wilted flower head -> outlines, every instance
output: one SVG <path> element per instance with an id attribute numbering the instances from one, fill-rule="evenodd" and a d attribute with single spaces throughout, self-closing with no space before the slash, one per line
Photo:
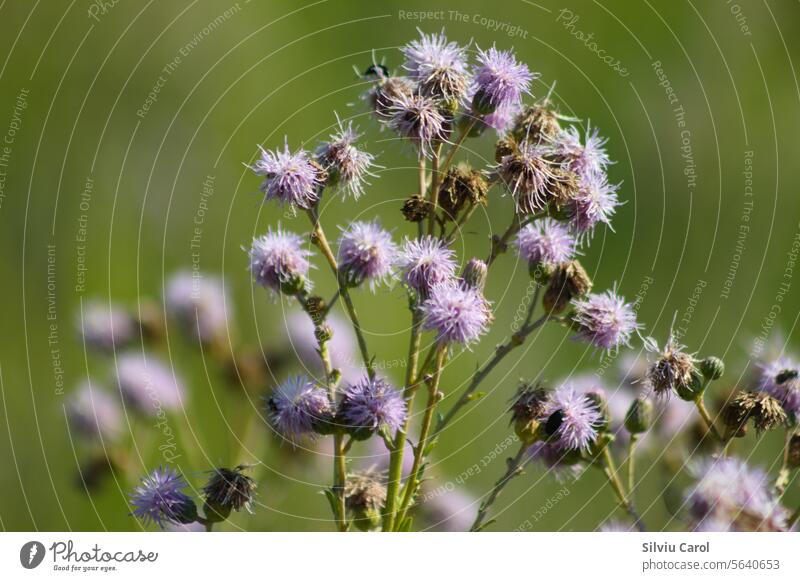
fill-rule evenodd
<path id="1" fill-rule="evenodd" d="M 784 356 L 762 365 L 758 389 L 766 392 L 780 402 L 786 412 L 792 415 L 796 418 L 800 418 L 800 367 L 791 357 Z"/>
<path id="2" fill-rule="evenodd" d="M 354 525 L 362 531 L 372 530 L 380 525 L 381 512 L 386 500 L 387 489 L 380 475 L 371 470 L 349 473 L 346 478 L 344 492 L 346 508 L 351 515 Z"/>
<path id="3" fill-rule="evenodd" d="M 578 260 L 572 260 L 565 263 L 555 265 L 550 275 L 546 291 L 543 297 L 543 306 L 550 314 L 557 314 L 563 311 L 571 301 L 585 297 L 592 289 L 593 283 L 587 272 Z"/>
<path id="4" fill-rule="evenodd" d="M 432 236 L 427 236 L 420 239 L 407 239 L 404 243 L 400 258 L 400 263 L 403 274 L 403 279 L 406 284 L 422 296 L 426 296 L 434 285 L 451 280 L 456 270 L 456 264 L 454 260 L 455 253 L 442 241 Z"/>
<path id="5" fill-rule="evenodd" d="M 129 345 L 137 336 L 136 324 L 132 316 L 124 309 L 118 306 L 108 304 L 97 301 L 91 301 L 83 311 L 82 319 L 76 321 L 87 345 L 98 350 L 109 352 L 115 349 L 120 349 Z"/>
<path id="6" fill-rule="evenodd" d="M 436 100 L 421 94 L 414 94 L 410 95 L 400 94 L 392 100 L 388 109 L 390 126 L 402 137 L 411 140 L 419 149 L 422 155 L 431 155 L 433 141 L 445 140 L 449 131 L 446 124 L 446 120 Z"/>
<path id="7" fill-rule="evenodd" d="M 779 401 L 765 392 L 740 391 L 723 409 L 722 415 L 725 423 L 731 433 L 738 436 L 744 434 L 747 421 L 752 420 L 757 431 L 761 432 L 775 428 L 785 424 L 787 420 L 787 415 Z"/>
<path id="8" fill-rule="evenodd" d="M 601 413 L 596 404 L 584 393 L 579 392 L 569 384 L 564 384 L 555 390 L 551 395 L 545 407 L 543 415 L 546 419 L 544 425 L 544 430 L 551 442 L 555 444 L 562 450 L 587 450 L 597 437 L 597 430 L 602 422 Z"/>
<path id="9" fill-rule="evenodd" d="M 443 33 L 426 35 L 420 31 L 420 39 L 412 41 L 401 49 L 406 60 L 403 66 L 407 71 L 409 77 L 418 83 L 419 88 L 423 94 L 449 100 L 461 101 L 469 88 L 470 78 L 468 69 L 466 48 L 448 40 Z"/>
<path id="10" fill-rule="evenodd" d="M 604 223 L 609 225 L 619 203 L 617 191 L 619 186 L 609 184 L 605 175 L 601 172 L 582 179 L 578 189 L 567 203 L 567 211 L 570 215 L 571 223 L 578 232 L 587 232 L 591 230 L 599 223 Z"/>
<path id="11" fill-rule="evenodd" d="M 179 524 L 184 524 L 196 521 L 197 513 L 195 502 L 182 491 L 188 486 L 182 475 L 170 467 L 160 467 L 141 479 L 141 483 L 130 495 L 130 503 L 134 509 L 132 514 L 140 519 L 146 524 L 153 522 L 161 528 L 170 523 Z"/>
<path id="12" fill-rule="evenodd" d="M 488 273 L 488 265 L 482 260 L 476 258 L 472 258 L 463 267 L 460 277 L 462 284 L 477 290 L 483 292 L 487 281 Z"/>
<path id="13" fill-rule="evenodd" d="M 325 172 L 311 157 L 307 151 L 301 149 L 294 153 L 289 150 L 288 143 L 285 143 L 283 151 L 279 149 L 272 151 L 261 149 L 261 158 L 251 167 L 257 175 L 266 177 L 260 187 L 268 201 L 275 199 L 282 203 L 306 209 L 312 208 L 317 202 L 319 198 L 319 191 L 325 184 Z"/>
<path id="14" fill-rule="evenodd" d="M 167 281 L 166 296 L 166 306 L 168 311 L 176 317 L 181 325 L 190 333 L 204 342 L 211 342 L 218 339 L 225 333 L 227 325 L 227 315 L 229 306 L 221 279 L 199 273 L 194 274 L 188 271 L 183 271 L 175 274 Z"/>
<path id="15" fill-rule="evenodd" d="M 345 426 L 357 437 L 363 437 L 384 429 L 393 434 L 403 425 L 407 412 L 406 404 L 401 393 L 386 380 L 379 377 L 372 379 L 364 377 L 360 381 L 348 384 L 343 390 L 337 416 L 337 422 Z"/>
<path id="16" fill-rule="evenodd" d="M 476 113 L 483 115 L 490 113 L 498 108 L 519 103 L 523 94 L 530 92 L 531 82 L 540 75 L 532 73 L 524 63 L 518 63 L 512 51 L 499 51 L 494 46 L 485 51 L 478 49 L 478 56 L 479 64 L 475 72 L 474 81 L 476 88 L 473 100 L 473 108 Z"/>
<path id="17" fill-rule="evenodd" d="M 220 512 L 224 515 L 231 510 L 239 511 L 244 508 L 250 513 L 256 486 L 256 482 L 243 471 L 248 467 L 241 465 L 232 469 L 224 468 L 217 468 L 213 470 L 210 478 L 202 490 L 207 504 L 214 510 Z"/>
<path id="18" fill-rule="evenodd" d="M 695 366 L 695 359 L 693 355 L 685 351 L 686 347 L 680 344 L 672 332 L 663 349 L 659 349 L 653 340 L 645 343 L 648 349 L 657 353 L 657 357 L 648 367 L 646 375 L 647 384 L 656 396 L 667 396 L 674 392 L 690 390 L 696 375 Z"/>
<path id="19" fill-rule="evenodd" d="M 552 163 L 546 158 L 551 149 L 546 145 L 523 142 L 511 153 L 502 157 L 495 170 L 495 175 L 514 198 L 519 213 L 532 213 L 543 209 L 549 200 L 549 186 L 554 176 Z"/>
<path id="20" fill-rule="evenodd" d="M 303 436 L 312 435 L 325 431 L 332 424 L 332 407 L 327 392 L 305 376 L 299 375 L 287 379 L 275 388 L 271 396 L 265 400 L 267 415 L 272 426 L 280 435 L 294 442 Z"/>
<path id="21" fill-rule="evenodd" d="M 162 409 L 173 411 L 180 408 L 184 394 L 184 388 L 171 369 L 154 355 L 144 356 L 140 353 L 129 353 L 119 358 L 117 364 L 117 376 L 119 388 L 126 403 L 135 408 L 138 412 L 153 416 L 159 414 Z"/>
<path id="22" fill-rule="evenodd" d="M 93 385 L 87 380 L 77 389 L 68 396 L 67 411 L 67 416 L 71 427 L 89 439 L 113 440 L 120 436 L 122 425 L 122 416 L 118 401 L 103 389 Z"/>
<path id="23" fill-rule="evenodd" d="M 480 336 L 487 332 L 492 316 L 489 304 L 478 289 L 454 282 L 450 281 L 432 286 L 429 296 L 422 305 L 420 309 L 424 318 L 423 324 L 425 329 L 435 331 L 440 342 L 467 345 L 474 343 Z"/>
<path id="24" fill-rule="evenodd" d="M 607 139 L 599 136 L 597 128 L 588 128 L 586 132 L 586 139 L 585 144 L 581 142 L 579 130 L 573 125 L 559 132 L 555 139 L 555 146 L 556 154 L 563 162 L 567 168 L 585 179 L 604 173 L 606 168 L 611 162 L 605 148 Z"/>
<path id="25" fill-rule="evenodd" d="M 303 246 L 303 238 L 299 235 L 281 229 L 280 224 L 274 232 L 270 227 L 266 235 L 255 238 L 249 251 L 250 261 L 249 269 L 257 283 L 277 293 L 282 292 L 293 294 L 309 288 L 309 282 L 306 277 L 310 266 L 308 258 L 312 253 Z"/>
<path id="26" fill-rule="evenodd" d="M 575 253 L 577 243 L 567 227 L 551 218 L 543 218 L 524 227 L 517 236 L 516 243 L 520 258 L 531 264 L 542 264 L 546 266 L 556 266 L 570 261 Z"/>
<path id="27" fill-rule="evenodd" d="M 339 250 L 338 255 L 340 271 L 348 283 L 354 286 L 358 285 L 368 280 L 373 291 L 377 284 L 385 282 L 394 275 L 394 267 L 398 258 L 398 249 L 389 232 L 381 228 L 377 220 L 370 222 L 353 222 L 342 234 L 339 240 Z"/>
<path id="28" fill-rule="evenodd" d="M 548 401 L 548 393 L 538 385 L 533 385 L 523 382 L 514 397 L 510 408 L 512 425 L 516 434 L 522 442 L 532 443 L 540 437 L 539 429 Z"/>
<path id="29" fill-rule="evenodd" d="M 636 314 L 632 305 L 619 296 L 613 291 L 609 290 L 604 293 L 589 294 L 586 298 L 574 302 L 575 311 L 573 319 L 579 330 L 578 337 L 591 343 L 598 348 L 614 352 L 620 345 L 628 345 L 631 337 L 640 327 L 636 320 Z"/>
<path id="30" fill-rule="evenodd" d="M 520 109 L 514 120 L 512 136 L 517 142 L 526 141 L 537 142 L 548 141 L 552 141 L 561 131 L 557 112 L 546 102 L 537 104 Z"/>
<path id="31" fill-rule="evenodd" d="M 774 496 L 769 487 L 770 482 L 767 474 L 758 469 L 751 469 L 741 460 L 729 457 L 721 457 L 702 461 L 695 465 L 692 470 L 697 483 L 687 492 L 686 501 L 691 518 L 696 528 L 703 530 L 730 531 L 782 531 L 786 529 L 787 512 Z"/>
<path id="32" fill-rule="evenodd" d="M 370 171 L 374 161 L 374 156 L 370 153 L 358 148 L 355 144 L 360 136 L 353 128 L 352 122 L 348 122 L 346 125 L 339 121 L 338 131 L 330 136 L 330 140 L 320 144 L 316 151 L 316 158 L 320 165 L 327 171 L 329 183 L 347 191 L 353 195 L 354 199 L 358 199 L 363 193 L 363 187 L 368 176 L 375 176 Z"/>

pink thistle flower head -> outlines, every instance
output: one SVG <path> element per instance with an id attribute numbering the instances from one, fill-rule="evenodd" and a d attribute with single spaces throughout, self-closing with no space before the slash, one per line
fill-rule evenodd
<path id="1" fill-rule="evenodd" d="M 800 366 L 792 357 L 782 356 L 761 366 L 761 373 L 758 385 L 759 390 L 767 393 L 780 402 L 786 412 L 796 419 L 800 418 Z"/>
<path id="2" fill-rule="evenodd" d="M 261 158 L 251 167 L 256 174 L 265 178 L 260 187 L 265 195 L 265 200 L 276 200 L 282 203 L 306 209 L 312 208 L 317 202 L 319 198 L 319 192 L 326 182 L 324 170 L 313 160 L 307 151 L 301 149 L 294 153 L 289 150 L 288 143 L 285 142 L 283 150 L 268 151 L 261 148 Z"/>
<path id="3" fill-rule="evenodd" d="M 632 305 L 627 302 L 610 289 L 604 293 L 592 293 L 573 303 L 575 309 L 573 320 L 579 330 L 577 338 L 587 341 L 599 348 L 614 353 L 622 345 L 629 345 L 630 338 L 641 327 L 636 320 L 636 313 Z"/>
<path id="4" fill-rule="evenodd" d="M 376 176 L 371 171 L 375 159 L 372 154 L 359 148 L 355 145 L 360 136 L 353 127 L 352 122 L 345 124 L 338 120 L 338 131 L 330 136 L 330 140 L 321 143 L 315 152 L 317 161 L 327 172 L 328 182 L 342 190 L 348 192 L 357 200 L 363 193 L 364 185 L 368 185 L 367 178 Z"/>
<path id="5" fill-rule="evenodd" d="M 77 324 L 87 345 L 99 351 L 110 352 L 116 349 L 121 349 L 131 344 L 137 336 L 137 327 L 134 318 L 124 309 L 116 305 L 103 303 L 99 301 L 91 301 L 84 310 L 82 318 L 78 319 Z"/>
<path id="6" fill-rule="evenodd" d="M 270 228 L 266 235 L 255 238 L 249 251 L 250 260 L 249 269 L 258 284 L 277 293 L 283 292 L 290 295 L 310 288 L 310 282 L 306 276 L 310 267 L 308 258 L 312 253 L 302 245 L 304 241 L 300 235 L 284 230 L 279 225 L 275 231 Z"/>
<path id="7" fill-rule="evenodd" d="M 550 396 L 543 414 L 546 419 L 544 423 L 544 429 L 551 442 L 562 450 L 588 450 L 591 444 L 597 439 L 598 427 L 602 425 L 602 415 L 595 402 L 585 393 L 580 392 L 568 383 L 556 389 Z"/>
<path id="8" fill-rule="evenodd" d="M 446 244 L 437 238 L 431 236 L 427 236 L 420 239 L 406 239 L 400 257 L 400 266 L 403 273 L 403 281 L 421 296 L 425 298 L 433 286 L 452 279 L 456 271 L 455 254 Z"/>
<path id="9" fill-rule="evenodd" d="M 438 101 L 433 98 L 417 93 L 409 95 L 400 93 L 392 99 L 388 108 L 389 118 L 389 125 L 403 138 L 408 139 L 416 145 L 422 155 L 430 156 L 432 151 L 434 142 L 445 140 L 449 132 L 445 117 L 439 107 Z"/>
<path id="10" fill-rule="evenodd" d="M 478 289 L 452 281 L 448 281 L 433 286 L 427 299 L 420 308 L 424 318 L 424 328 L 436 332 L 438 341 L 447 344 L 454 343 L 464 345 L 469 345 L 477 341 L 480 336 L 486 333 L 492 320 L 492 316 L 489 304 Z"/>
<path id="11" fill-rule="evenodd" d="M 103 389 L 93 385 L 87 380 L 76 390 L 70 394 L 67 406 L 67 417 L 71 427 L 80 434 L 91 440 L 106 441 L 112 441 L 118 439 L 121 434 L 122 422 L 122 415 L 118 400 Z"/>
<path id="12" fill-rule="evenodd" d="M 129 353 L 120 357 L 117 362 L 117 379 L 119 388 L 126 404 L 131 405 L 136 411 L 149 416 L 156 416 L 164 410 L 173 411 L 180 409 L 185 393 L 183 385 L 170 367 L 153 355 L 145 356 L 141 353 Z"/>
<path id="13" fill-rule="evenodd" d="M 312 436 L 318 433 L 326 433 L 332 425 L 332 406 L 326 391 L 308 378 L 302 375 L 288 378 L 275 388 L 272 394 L 265 401 L 265 406 L 269 422 L 278 434 L 294 443 L 304 436 Z"/>
<path id="14" fill-rule="evenodd" d="M 183 491 L 188 485 L 181 474 L 170 467 L 159 467 L 148 475 L 142 478 L 140 483 L 130 495 L 130 502 L 133 508 L 132 515 L 141 519 L 145 524 L 154 523 L 163 529 L 167 524 L 185 524 L 193 522 L 197 519 L 197 511 L 195 502 Z"/>
<path id="15" fill-rule="evenodd" d="M 205 343 L 210 343 L 221 338 L 226 332 L 230 307 L 221 279 L 196 272 L 180 271 L 167 280 L 166 301 L 167 310 L 176 317 L 181 326 L 190 334 Z"/>
<path id="16" fill-rule="evenodd" d="M 618 197 L 618 185 L 609 184 L 605 173 L 593 173 L 581 179 L 580 186 L 568 205 L 567 210 L 571 217 L 571 223 L 576 230 L 581 233 L 590 231 L 599 223 L 610 225 L 612 217 L 620 203 Z"/>
<path id="17" fill-rule="evenodd" d="M 570 261 L 575 256 L 577 242 L 567 227 L 557 221 L 550 218 L 543 218 L 524 227 L 517 236 L 516 244 L 520 258 L 532 265 L 537 264 L 542 264 L 546 266 L 557 266 Z"/>
<path id="18" fill-rule="evenodd" d="M 474 75 L 475 92 L 473 99 L 473 110 L 479 115 L 486 115 L 502 107 L 518 104 L 521 100 L 523 94 L 530 93 L 530 88 L 532 81 L 539 77 L 539 73 L 532 73 L 524 63 L 518 63 L 512 51 L 499 51 L 494 46 L 485 51 L 478 49 L 478 59 L 479 63 Z"/>
<path id="19" fill-rule="evenodd" d="M 406 58 L 404 65 L 409 77 L 418 83 L 418 87 L 423 94 L 446 100 L 461 101 L 469 88 L 470 78 L 466 48 L 448 40 L 443 33 L 426 35 L 420 31 L 420 39 L 412 41 L 400 50 Z"/>
<path id="20" fill-rule="evenodd" d="M 555 176 L 553 172 L 554 167 L 548 157 L 551 153 L 550 146 L 538 143 L 532 143 L 525 141 L 514 152 L 503 156 L 494 170 L 495 177 L 501 181 L 506 189 L 514 198 L 518 212 L 530 213 L 542 210 L 550 198 L 549 187 Z"/>
<path id="21" fill-rule="evenodd" d="M 402 394 L 383 378 L 377 377 L 373 379 L 365 377 L 358 381 L 347 385 L 342 392 L 342 397 L 338 407 L 337 422 L 345 427 L 356 439 L 365 439 L 378 431 L 385 430 L 392 434 L 402 427 L 406 419 L 407 407 Z"/>
<path id="22" fill-rule="evenodd" d="M 585 136 L 585 144 L 581 140 L 579 130 L 574 126 L 570 126 L 560 132 L 555 139 L 554 149 L 557 156 L 562 159 L 566 168 L 583 178 L 604 173 L 608 165 L 612 163 L 605 149 L 607 138 L 601 137 L 597 128 L 587 128 Z"/>
<path id="23" fill-rule="evenodd" d="M 346 282 L 354 287 L 367 280 L 373 292 L 377 283 L 384 283 L 394 277 L 394 268 L 398 258 L 398 247 L 393 241 L 389 232 L 381 228 L 377 220 L 370 222 L 353 222 L 342 234 L 339 240 L 339 250 L 338 254 L 340 271 Z"/>

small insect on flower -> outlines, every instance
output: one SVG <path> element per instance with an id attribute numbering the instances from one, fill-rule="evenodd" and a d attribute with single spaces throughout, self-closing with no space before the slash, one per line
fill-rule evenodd
<path id="1" fill-rule="evenodd" d="M 79 388 L 70 394 L 66 408 L 67 412 L 67 417 L 71 427 L 83 436 L 100 441 L 117 439 L 121 434 L 122 416 L 118 401 L 103 389 L 86 380 Z"/>
<path id="2" fill-rule="evenodd" d="M 516 202 L 517 212 L 528 214 L 537 212 L 543 209 L 551 197 L 550 190 L 550 185 L 555 176 L 553 172 L 555 166 L 546 158 L 552 150 L 546 145 L 523 142 L 511 153 L 503 157 L 494 170 L 494 177 L 501 182 Z"/>
<path id="3" fill-rule="evenodd" d="M 636 313 L 632 305 L 619 296 L 613 290 L 609 290 L 604 293 L 589 294 L 583 299 L 572 302 L 575 309 L 572 321 L 578 326 L 578 333 L 577 338 L 587 341 L 599 348 L 613 353 L 622 345 L 628 345 L 631 337 L 641 326 L 636 322 Z"/>
<path id="4" fill-rule="evenodd" d="M 438 341 L 444 344 L 453 344 L 470 345 L 486 332 L 493 319 L 489 303 L 478 289 L 452 281 L 433 285 L 428 297 L 422 305 L 420 309 L 423 315 L 423 325 L 426 330 L 436 331 Z"/>
<path id="5" fill-rule="evenodd" d="M 800 367 L 791 357 L 783 356 L 761 366 L 761 376 L 757 389 L 768 393 L 781 403 L 785 411 L 796 419 L 800 417 Z"/>
<path id="6" fill-rule="evenodd" d="M 693 390 L 693 385 L 697 379 L 696 362 L 694 355 L 686 352 L 686 347 L 677 342 L 675 335 L 671 333 L 663 349 L 659 349 L 655 341 L 651 340 L 644 342 L 649 351 L 657 352 L 657 357 L 649 364 L 646 376 L 647 385 L 652 389 L 655 396 L 660 397 L 668 396 L 673 393 L 682 394 Z"/>
<path id="7" fill-rule="evenodd" d="M 787 511 L 783 508 L 770 489 L 768 475 L 758 469 L 751 469 L 741 460 L 730 457 L 720 457 L 699 462 L 690 469 L 697 483 L 687 491 L 686 502 L 690 516 L 696 530 L 753 532 L 760 531 L 786 531 Z"/>
<path id="8" fill-rule="evenodd" d="M 343 425 L 355 439 L 365 439 L 378 431 L 385 430 L 393 434 L 402 426 L 406 419 L 407 409 L 405 401 L 402 394 L 383 378 L 377 377 L 373 379 L 365 377 L 359 381 L 349 384 L 343 389 L 336 419 L 338 424 Z"/>
<path id="9" fill-rule="evenodd" d="M 213 470 L 207 483 L 202 490 L 206 503 L 206 517 L 209 518 L 211 513 L 221 521 L 226 519 L 232 510 L 237 512 L 244 509 L 252 514 L 252 504 L 256 486 L 255 481 L 245 473 L 247 467 L 242 464 L 232 469 L 224 468 L 217 468 Z"/>
<path id="10" fill-rule="evenodd" d="M 555 390 L 550 396 L 542 415 L 546 418 L 544 422 L 544 431 L 551 443 L 564 450 L 586 451 L 597 438 L 598 428 L 602 422 L 602 415 L 595 402 L 584 393 L 579 392 L 569 384 L 564 384 Z"/>
<path id="11" fill-rule="evenodd" d="M 251 248 L 248 250 L 250 258 L 249 270 L 258 284 L 277 293 L 282 292 L 291 296 L 310 288 L 310 282 L 306 276 L 310 267 L 308 258 L 312 252 L 304 247 L 304 240 L 300 235 L 284 230 L 279 225 L 275 231 L 270 228 L 265 236 L 254 238 Z"/>
<path id="12" fill-rule="evenodd" d="M 179 323 L 187 333 L 205 343 L 212 343 L 221 339 L 227 330 L 230 307 L 221 279 L 200 273 L 194 274 L 188 271 L 180 271 L 167 280 L 166 301 L 167 310 L 176 317 Z"/>
<path id="13" fill-rule="evenodd" d="M 555 267 L 571 260 L 576 252 L 577 242 L 566 226 L 550 218 L 544 218 L 525 226 L 519 233 L 516 239 L 516 244 L 520 258 L 525 261 L 531 266 L 542 265 L 546 267 Z"/>
<path id="14" fill-rule="evenodd" d="M 433 286 L 452 279 L 456 271 L 456 264 L 454 260 L 455 252 L 439 239 L 431 236 L 427 236 L 420 239 L 407 239 L 404 243 L 400 257 L 400 266 L 403 273 L 403 281 L 421 296 L 426 297 Z"/>
<path id="15" fill-rule="evenodd" d="M 419 94 L 406 95 L 402 93 L 390 101 L 389 112 L 389 124 L 401 137 L 411 140 L 417 147 L 421 155 L 431 156 L 434 141 L 446 141 L 449 131 L 446 120 L 435 99 Z"/>
<path id="16" fill-rule="evenodd" d="M 420 39 L 412 41 L 400 49 L 406 59 L 404 65 L 409 77 L 417 83 L 420 90 L 423 94 L 447 101 L 459 102 L 463 100 L 470 85 L 470 74 L 468 68 L 467 49 L 454 42 L 448 41 L 443 33 L 426 35 L 420 31 Z"/>
<path id="17" fill-rule="evenodd" d="M 313 382 L 307 376 L 299 375 L 287 379 L 275 388 L 271 396 L 265 399 L 266 412 L 271 425 L 280 435 L 294 443 L 302 437 L 329 433 L 333 426 L 333 409 L 328 395 L 325 390 Z"/>
<path id="18" fill-rule="evenodd" d="M 124 401 L 138 412 L 150 416 L 156 416 L 164 410 L 173 411 L 180 409 L 184 396 L 184 387 L 171 368 L 154 355 L 145 356 L 140 353 L 128 353 L 119 358 L 117 364 L 117 374 L 118 386 L 122 394 Z"/>
<path id="19" fill-rule="evenodd" d="M 597 224 L 602 223 L 609 225 L 619 203 L 618 194 L 618 185 L 609 184 L 605 174 L 599 173 L 581 179 L 580 185 L 567 202 L 565 208 L 572 225 L 579 233 L 590 232 Z"/>
<path id="20" fill-rule="evenodd" d="M 265 177 L 260 187 L 264 194 L 267 201 L 274 199 L 282 203 L 306 209 L 312 208 L 319 199 L 320 191 L 325 184 L 327 179 L 323 168 L 315 162 L 307 151 L 301 149 L 294 153 L 289 150 L 288 143 L 284 143 L 284 150 L 267 151 L 261 148 L 261 158 L 255 162 L 251 169 L 258 175 Z"/>
<path id="21" fill-rule="evenodd" d="M 515 55 L 510 51 L 499 51 L 494 46 L 485 51 L 478 49 L 478 65 L 474 75 L 474 82 L 476 88 L 472 103 L 473 111 L 479 115 L 488 115 L 500 107 L 518 104 L 521 100 L 523 94 L 530 93 L 530 86 L 533 80 L 539 77 L 539 73 L 532 73 L 524 63 L 517 62 Z"/>
<path id="22" fill-rule="evenodd" d="M 575 126 L 571 126 L 558 133 L 554 140 L 554 148 L 557 156 L 569 170 L 577 174 L 584 179 L 589 179 L 594 176 L 605 173 L 607 166 L 612 163 L 605 149 L 607 138 L 600 137 L 597 128 L 587 127 L 585 138 L 585 145 L 581 140 L 579 131 Z"/>
<path id="23" fill-rule="evenodd" d="M 394 277 L 394 269 L 398 259 L 398 247 L 392 240 L 391 233 L 381 228 L 377 220 L 370 222 L 353 222 L 343 231 L 339 241 L 339 250 L 338 254 L 340 271 L 345 283 L 351 286 L 357 286 L 365 281 L 369 282 L 371 290 L 375 290 L 377 284 L 385 283 Z"/>
<path id="24" fill-rule="evenodd" d="M 153 522 L 163 529 L 166 524 L 185 524 L 193 522 L 197 519 L 197 509 L 195 503 L 183 490 L 188 486 L 183 476 L 171 467 L 160 467 L 141 479 L 141 483 L 130 495 L 130 503 L 134 509 L 131 514 L 139 518 L 146 524 Z"/>
<path id="25" fill-rule="evenodd" d="M 386 487 L 380 475 L 373 470 L 349 473 L 346 478 L 344 494 L 346 508 L 352 519 L 354 525 L 360 530 L 365 532 L 374 530 L 380 525 L 381 517 L 381 511 L 385 504 L 387 492 Z"/>
<path id="26" fill-rule="evenodd" d="M 355 144 L 361 136 L 353 128 L 352 121 L 345 125 L 338 119 L 338 131 L 330 136 L 330 140 L 321 143 L 315 153 L 317 161 L 327 171 L 328 184 L 350 193 L 356 201 L 363 193 L 363 187 L 368 184 L 367 177 L 377 177 L 370 170 L 374 162 L 374 156 L 370 153 L 358 148 Z"/>

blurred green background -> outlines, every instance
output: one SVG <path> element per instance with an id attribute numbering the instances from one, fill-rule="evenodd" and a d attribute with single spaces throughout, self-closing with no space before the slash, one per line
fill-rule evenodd
<path id="1" fill-rule="evenodd" d="M 794 65 L 799 56 L 800 8 L 797 2 L 555 2 L 321 1 L 27 2 L 12 0 L 0 4 L 0 132 L 5 138 L 0 196 L 1 286 L 0 528 L 6 529 L 136 530 L 125 499 L 133 474 L 86 493 L 76 469 L 92 450 L 69 434 L 64 414 L 65 394 L 89 373 L 98 383 L 110 384 L 113 359 L 84 352 L 74 324 L 82 301 L 111 298 L 133 308 L 146 297 L 159 300 L 168 274 L 191 265 L 190 241 L 204 180 L 213 175 L 214 189 L 205 218 L 199 259 L 202 270 L 223 276 L 235 306 L 237 339 L 268 351 L 281 346 L 280 329 L 286 307 L 251 286 L 241 246 L 279 220 L 298 232 L 306 223 L 258 200 L 258 180 L 242 164 L 252 162 L 257 146 L 312 144 L 329 133 L 335 114 L 358 117 L 368 145 L 386 169 L 357 203 L 334 200 L 323 209 L 329 232 L 357 216 L 378 216 L 400 236 L 412 232 L 397 210 L 416 185 L 413 155 L 369 119 L 358 97 L 365 87 L 351 67 L 366 68 L 373 49 L 393 68 L 401 64 L 397 47 L 424 31 L 445 30 L 452 40 L 513 49 L 542 76 L 535 95 L 557 80 L 555 98 L 561 108 L 599 126 L 617 163 L 609 171 L 625 199 L 611 230 L 598 231 L 584 258 L 599 290 L 615 284 L 630 299 L 647 286 L 638 311 L 648 333 L 663 341 L 674 317 L 690 315 L 684 338 L 693 350 L 721 355 L 728 363 L 727 383 L 744 382 L 755 364 L 749 346 L 759 333 L 794 347 L 800 290 L 789 251 L 800 230 L 797 169 L 800 90 Z M 520 376 L 558 379 L 611 365 L 554 326 L 537 335 L 489 378 L 486 395 L 442 436 L 431 470 L 437 479 L 477 498 L 486 492 L 502 471 L 506 452 L 476 474 L 461 476 L 511 434 L 504 410 Z M 234 437 L 243 437 L 244 418 L 257 412 L 213 362 L 206 365 L 197 349 L 172 327 L 161 349 L 190 389 L 186 410 L 169 419 L 180 433 L 180 466 L 197 487 L 212 464 L 231 464 Z M 227 527 L 255 530 L 331 530 L 327 505 L 320 491 L 329 477 L 312 456 L 277 445 L 260 424 L 249 446 L 262 460 L 256 515 L 237 515 Z M 533 466 L 500 497 L 497 530 L 593 530 L 615 510 L 611 495 L 597 470 L 564 486 Z M 487 293 L 498 309 L 492 334 L 478 347 L 460 354 L 446 370 L 443 391 L 453 394 L 507 333 L 527 284 L 527 268 L 506 254 L 491 278 Z M 401 292 L 356 293 L 356 301 L 380 361 L 405 356 L 408 316 Z M 658 445 L 639 462 L 645 474 L 638 505 L 653 528 L 675 528 L 662 503 L 668 480 L 655 465 Z M 507 226 L 511 202 L 494 189 L 486 215 L 476 216 L 461 243 L 465 256 L 487 254 L 489 232 Z M 774 471 L 781 438 L 775 433 L 738 444 L 754 463 Z M 87 217 L 85 291 L 76 291 L 82 214 Z M 473 165 L 484 166 L 493 158 L 493 139 L 488 136 L 470 146 Z M 142 472 L 160 463 L 160 455 L 143 444 L 135 461 Z M 319 260 L 315 287 L 328 296 L 335 287 Z M 130 439 L 152 441 L 153 423 L 140 421 Z M 592 43 L 619 62 L 624 75 L 598 58 Z M 149 110 L 141 110 L 160 76 L 162 85 Z M 412 16 L 419 10 L 443 11 L 422 22 Z M 800 502 L 796 484 L 785 497 L 791 507 Z M 400 383 L 403 369 L 390 369 L 389 376 Z M 565 486 L 568 498 L 548 503 Z M 677 101 L 670 101 L 660 67 Z M 616 374 L 605 373 L 614 390 Z"/>

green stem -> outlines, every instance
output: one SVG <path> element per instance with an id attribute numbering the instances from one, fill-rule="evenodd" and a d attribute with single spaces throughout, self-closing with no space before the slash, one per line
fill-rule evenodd
<path id="1" fill-rule="evenodd" d="M 641 518 L 638 514 L 630 501 L 627 497 L 624 487 L 619 479 L 616 467 L 608 446 L 606 445 L 603 450 L 602 455 L 602 459 L 604 464 L 603 469 L 605 475 L 621 506 L 629 515 L 633 520 L 635 525 L 641 533 L 645 530 Z"/>
<path id="2" fill-rule="evenodd" d="M 441 167 L 441 172 L 443 173 L 447 172 L 454 159 L 456 153 L 474 127 L 478 120 L 477 117 L 473 117 L 468 124 L 460 134 L 457 140 L 450 149 L 447 157 Z"/>
<path id="3" fill-rule="evenodd" d="M 635 449 L 638 438 L 638 434 L 630 434 L 628 449 L 628 490 L 632 498 L 635 485 Z"/>
<path id="4" fill-rule="evenodd" d="M 798 507 L 798 509 L 788 518 L 787 523 L 787 530 L 791 530 L 800 517 L 800 507 Z"/>
<path id="5" fill-rule="evenodd" d="M 428 442 L 428 437 L 435 409 L 440 399 L 438 388 L 447 351 L 446 345 L 441 345 L 437 348 L 434 372 L 429 384 L 427 404 L 420 431 L 420 436 L 414 451 L 414 461 L 402 495 L 402 499 L 395 523 L 395 528 L 403 521 L 420 483 L 419 478 L 420 471 Z"/>
<path id="6" fill-rule="evenodd" d="M 522 473 L 522 466 L 525 453 L 528 448 L 527 443 L 522 443 L 519 450 L 515 456 L 507 459 L 507 469 L 505 473 L 494 485 L 487 499 L 481 504 L 475 520 L 470 528 L 470 532 L 476 532 L 481 530 L 483 522 L 490 508 L 507 484 L 516 476 Z"/>
<path id="7" fill-rule="evenodd" d="M 724 440 L 714 424 L 713 418 L 712 418 L 705 405 L 703 398 L 701 393 L 694 401 L 700 415 L 706 424 L 709 430 L 718 441 L 724 444 Z"/>
<path id="8" fill-rule="evenodd" d="M 440 142 L 436 147 L 432 159 L 431 178 L 430 195 L 430 199 L 427 233 L 429 236 L 433 235 L 435 226 L 438 201 L 438 191 L 441 178 L 439 171 L 439 165 L 442 146 Z"/>

